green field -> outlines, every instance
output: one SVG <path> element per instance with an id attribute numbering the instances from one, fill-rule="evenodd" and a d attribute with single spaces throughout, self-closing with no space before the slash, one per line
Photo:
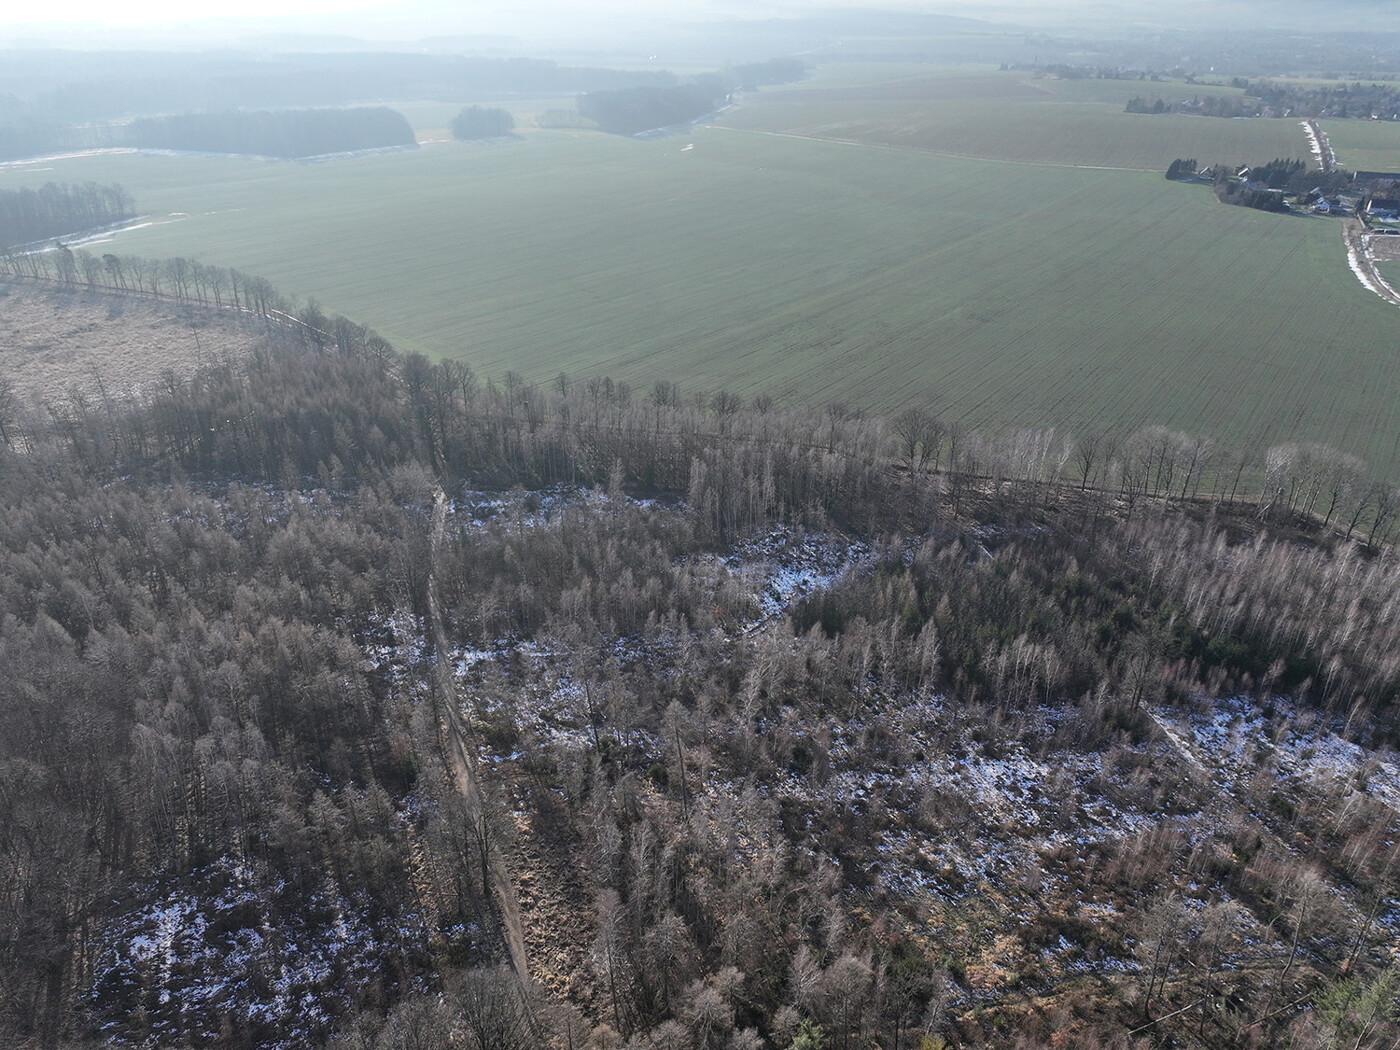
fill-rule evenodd
<path id="1" fill-rule="evenodd" d="M 1337 155 L 1339 166 L 1349 170 L 1400 171 L 1400 123 L 1384 121 L 1340 120 L 1323 120 L 1319 124 L 1328 136 L 1330 144 Z"/>
<path id="2" fill-rule="evenodd" d="M 827 82 L 821 77 L 795 88 L 770 89 L 725 120 L 727 125 L 754 130 L 922 150 L 947 155 L 1036 164 L 1126 168 L 1162 172 L 1175 157 L 1195 157 L 1204 165 L 1215 161 L 1257 163 L 1277 157 L 1309 157 L 1308 146 L 1298 122 L 1289 120 L 1230 120 L 1173 114 L 1153 115 L 1124 113 L 1125 102 L 1137 95 L 1148 98 L 1230 93 L 1231 89 L 1191 87 L 1183 84 L 1116 80 L 1035 78 L 1024 72 L 921 71 L 906 68 L 903 76 L 853 84 L 844 77 Z"/>
<path id="3" fill-rule="evenodd" d="M 1338 225 L 1329 219 L 1283 218 L 1217 205 L 1206 187 L 1167 183 L 1159 173 L 1073 167 L 1088 146 L 1107 169 L 1146 165 L 1151 137 L 1137 131 L 1077 146 L 1088 106 L 1109 126 L 1181 127 L 1193 135 L 1236 134 L 1237 156 L 1278 155 L 1268 136 L 1302 137 L 1295 123 L 1131 116 L 1094 101 L 1047 106 L 995 73 L 976 86 L 963 70 L 939 86 L 991 93 L 962 103 L 990 115 L 1033 109 L 1045 134 L 1034 142 L 1003 133 L 1000 155 L 978 159 L 745 130 L 763 122 L 784 133 L 797 101 L 751 101 L 712 127 L 654 140 L 528 130 L 512 144 L 437 143 L 419 150 L 306 164 L 227 158 L 106 155 L 0 169 L 0 189 L 46 181 L 121 181 L 157 222 L 90 250 L 193 257 L 267 276 L 279 287 L 375 327 L 402 348 L 464 359 L 485 376 L 607 373 L 642 384 L 674 379 L 689 393 L 722 387 L 813 404 L 841 398 L 880 411 L 920 402 L 969 425 L 1135 428 L 1155 423 L 1213 436 L 1234 448 L 1296 439 L 1322 440 L 1360 454 L 1380 468 L 1400 470 L 1400 382 L 1393 362 L 1399 314 L 1362 288 L 1347 268 Z M 949 152 L 972 153 L 997 139 L 970 126 Z M 810 125 L 831 121 L 835 106 L 815 84 Z M 1196 141 L 1163 154 L 1210 156 Z M 940 106 L 926 104 L 927 121 L 945 128 Z"/>

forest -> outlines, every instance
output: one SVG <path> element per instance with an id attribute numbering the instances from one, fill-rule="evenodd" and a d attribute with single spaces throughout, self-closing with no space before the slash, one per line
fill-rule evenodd
<path id="1" fill-rule="evenodd" d="M 635 72 L 562 66 L 543 59 L 492 59 L 461 56 L 376 53 L 260 55 L 126 52 L 60 52 L 46 51 L 0 51 L 0 160 L 30 157 L 54 152 L 124 145 L 125 120 L 173 111 L 211 115 L 294 107 L 326 110 L 385 99 L 500 98 L 524 94 L 555 95 L 647 85 L 672 86 L 677 79 L 667 71 Z M 269 128 L 265 117 L 244 126 L 222 116 L 219 125 L 190 125 L 191 118 L 152 118 L 139 144 L 154 148 L 231 150 L 208 146 L 172 145 L 170 141 L 203 141 L 211 135 L 242 140 L 253 135 L 257 141 L 309 132 Z M 373 135 L 401 138 L 403 130 L 386 122 Z M 320 129 L 308 133 L 318 137 L 328 132 Z"/>
<path id="2" fill-rule="evenodd" d="M 689 122 L 712 112 L 724 104 L 730 93 L 736 90 L 755 90 L 764 85 L 788 83 L 802 79 L 806 74 L 806 64 L 799 58 L 775 58 L 768 61 L 731 66 L 719 72 L 696 75 L 679 84 L 665 85 L 648 85 L 589 92 L 580 96 L 576 103 L 577 113 L 606 132 L 631 134 Z"/>
<path id="3" fill-rule="evenodd" d="M 124 143 L 138 148 L 245 154 L 292 159 L 359 150 L 416 145 L 415 134 L 403 114 L 386 107 L 358 107 L 343 109 L 318 109 L 188 114 L 139 118 L 122 129 L 121 138 Z"/>
<path id="4" fill-rule="evenodd" d="M 669 87 L 639 87 L 593 92 L 580 96 L 576 103 L 579 114 L 605 131 L 620 134 L 630 134 L 688 122 L 711 112 L 723 103 L 726 91 L 724 82 L 716 76 L 704 81 Z"/>
<path id="5" fill-rule="evenodd" d="M 120 185 L 90 182 L 79 186 L 49 182 L 36 190 L 25 188 L 12 191 L 0 191 L 0 251 L 48 238 L 86 231 L 118 223 L 134 217 L 134 202 Z"/>
<path id="6" fill-rule="evenodd" d="M 453 119 L 449 127 L 455 139 L 467 140 L 492 138 L 510 134 L 516 123 L 508 110 L 475 106 L 463 107 Z"/>
<path id="7" fill-rule="evenodd" d="M 674 74 L 565 66 L 546 59 L 473 57 L 463 55 L 377 52 L 256 54 L 232 51 L 178 52 L 13 50 L 0 52 L 0 123 L 66 125 L 100 122 L 179 109 L 193 111 L 338 106 L 369 103 L 379 99 L 493 98 L 515 95 L 555 96 L 585 91 L 675 82 Z"/>
<path id="8" fill-rule="evenodd" d="M 838 403 L 814 409 L 656 381 L 644 390 L 602 376 L 483 380 L 464 364 L 399 353 L 372 332 L 228 270 L 76 253 L 48 264 L 13 256 L 7 278 L 67 295 L 164 295 L 195 309 L 240 308 L 257 339 L 253 351 L 121 399 L 68 395 L 30 407 L 0 396 L 0 753 L 0 1041 L 17 1047 L 162 1046 L 672 1050 L 990 1046 L 1384 1046 L 1395 1042 L 1393 931 L 1400 847 L 1395 768 L 1399 568 L 1389 547 L 1400 493 L 1352 458 L 1319 446 L 1280 445 L 1250 456 L 1159 427 L 1128 435 L 971 432 L 920 408 L 883 421 Z"/>

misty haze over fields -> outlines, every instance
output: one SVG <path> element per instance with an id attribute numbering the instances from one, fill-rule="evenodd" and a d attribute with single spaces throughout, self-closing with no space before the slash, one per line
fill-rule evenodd
<path id="1" fill-rule="evenodd" d="M 86 2 L 0 14 L 0 40 L 23 46 L 177 46 L 278 41 L 313 48 L 379 46 L 477 49 L 494 53 L 587 50 L 652 58 L 661 50 L 673 61 L 747 51 L 755 35 L 776 48 L 784 41 L 830 46 L 846 33 L 869 31 L 921 35 L 935 28 L 970 28 L 978 20 L 996 27 L 1101 34 L 1251 30 L 1374 33 L 1400 30 L 1400 17 L 1388 0 L 1333 0 L 1324 6 L 1299 0 L 1169 0 L 1163 3 L 1128 0 L 994 0 L 988 3 L 910 2 L 821 3 L 816 0 L 694 0 L 678 3 L 645 4 L 624 0 L 527 0 L 516 4 L 436 2 L 432 0 L 389 4 L 327 0 L 205 4 L 192 11 L 187 5 L 155 0 L 118 6 Z"/>

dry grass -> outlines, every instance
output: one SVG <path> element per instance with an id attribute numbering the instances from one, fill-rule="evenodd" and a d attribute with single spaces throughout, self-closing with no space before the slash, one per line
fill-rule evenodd
<path id="1" fill-rule="evenodd" d="M 0 377 L 10 382 L 21 404 L 31 408 L 68 397 L 131 397 L 159 382 L 168 371 L 184 377 L 201 365 L 243 357 L 269 338 L 265 324 L 228 311 L 193 308 L 144 296 L 107 294 L 26 280 L 0 280 Z"/>

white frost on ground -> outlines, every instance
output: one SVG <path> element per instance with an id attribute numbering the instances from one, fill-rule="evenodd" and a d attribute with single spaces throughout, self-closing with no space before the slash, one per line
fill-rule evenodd
<path id="1" fill-rule="evenodd" d="M 1271 702 L 1271 717 L 1251 698 L 1237 697 L 1215 701 L 1209 714 L 1183 715 L 1163 710 L 1154 713 L 1154 719 L 1185 757 L 1203 771 L 1208 764 L 1214 780 L 1228 790 L 1267 768 L 1276 781 L 1298 778 L 1332 792 L 1364 794 L 1400 812 L 1400 758 L 1391 750 L 1368 751 L 1337 734 L 1325 721 L 1277 696 Z"/>
<path id="2" fill-rule="evenodd" d="M 945 697 L 931 695 L 884 702 L 872 695 L 858 718 L 830 718 L 813 725 L 787 725 L 788 732 L 803 739 L 825 741 L 825 759 L 803 775 L 787 769 L 770 776 L 758 793 L 780 807 L 814 822 L 802 850 L 819 857 L 830 823 L 869 817 L 862 834 L 871 834 L 878 859 L 870 868 L 871 878 L 889 890 L 956 900 L 1041 867 L 1040 855 L 1061 845 L 1116 841 L 1151 828 L 1157 819 L 1106 797 L 1104 784 L 1115 777 L 1102 752 L 1059 753 L 1053 762 L 1034 756 L 1023 741 L 999 742 L 993 750 L 977 742 L 982 723 L 950 708 Z M 712 776 L 698 794 L 718 810 L 742 794 L 745 785 Z M 883 762 L 870 763 L 870 751 L 858 738 L 877 729 L 899 743 Z M 749 861 L 763 845 L 762 836 L 739 820 L 733 853 Z M 1051 732 L 1060 712 L 1047 708 L 1032 711 L 1026 737 Z M 933 806 L 932 830 L 919 809 Z M 974 839 L 964 833 L 969 825 L 979 829 Z"/>
<path id="3" fill-rule="evenodd" d="M 835 584 L 848 569 L 867 560 L 871 553 L 870 545 L 820 533 L 806 533 L 789 526 L 776 526 L 736 544 L 724 561 L 726 567 L 741 578 L 758 602 L 765 621 L 785 614 L 798 599 Z"/>
<path id="4" fill-rule="evenodd" d="M 1319 168 L 1324 168 L 1326 164 L 1323 147 L 1312 122 L 1306 120 L 1299 123 L 1304 128 L 1310 147 L 1310 151 L 1317 160 Z"/>
<path id="5" fill-rule="evenodd" d="M 461 491 L 452 502 L 452 510 L 459 527 L 468 532 L 482 530 L 494 526 L 507 530 L 532 530 L 548 528 L 558 524 L 562 514 L 569 509 L 585 508 L 594 513 L 615 513 L 628 508 L 648 509 L 656 505 L 656 500 L 635 499 L 624 494 L 610 494 L 605 490 L 561 483 L 545 489 L 528 491 L 520 489 L 504 492 L 491 492 L 469 489 Z"/>
<path id="6" fill-rule="evenodd" d="M 225 1018 L 239 1028 L 252 1024 L 264 1024 L 277 1038 L 258 1045 L 294 1047 L 321 1041 L 343 989 L 372 981 L 383 965 L 386 938 L 401 944 L 427 944 L 428 933 L 419 916 L 409 916 L 406 925 L 392 932 L 375 926 L 364 906 L 316 892 L 296 903 L 283 902 L 289 913 L 273 928 L 266 908 L 288 889 L 283 883 L 262 884 L 247 868 L 223 861 L 194 874 L 189 884 L 162 894 L 152 889 L 152 901 L 114 921 L 105 932 L 93 980 L 92 1006 L 105 1032 L 123 1031 L 127 1014 L 138 1009 L 145 1015 L 150 1045 L 171 1045 L 194 1032 L 197 1042 L 215 1040 Z"/>
<path id="7" fill-rule="evenodd" d="M 1371 276 L 1367 268 L 1363 265 L 1357 250 L 1349 247 L 1348 252 L 1348 264 L 1359 281 L 1366 289 L 1383 298 L 1389 299 L 1384 291 Z"/>

